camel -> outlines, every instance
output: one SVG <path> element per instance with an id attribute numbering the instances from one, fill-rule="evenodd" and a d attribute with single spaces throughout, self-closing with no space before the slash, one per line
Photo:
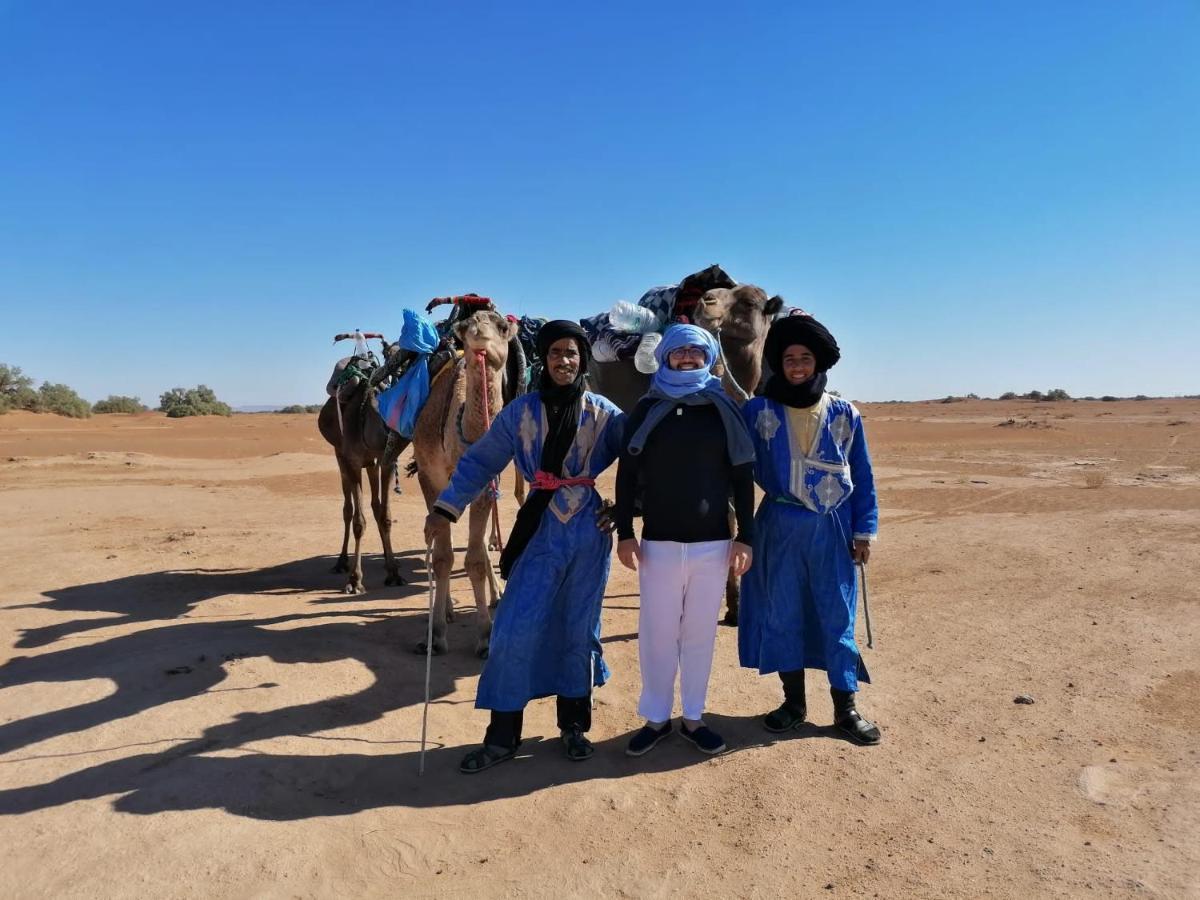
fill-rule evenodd
<path id="1" fill-rule="evenodd" d="M 362 471 L 366 470 L 371 493 L 371 506 L 383 545 L 386 572 L 385 585 L 405 584 L 392 550 L 388 485 L 394 477 L 397 459 L 409 442 L 388 430 L 368 393 L 369 387 L 366 379 L 359 379 L 343 400 L 340 424 L 336 396 L 327 400 L 318 417 L 318 428 L 325 440 L 333 447 L 341 476 L 344 530 L 341 551 L 332 571 L 336 573 L 349 572 L 349 578 L 343 589 L 346 594 L 365 593 L 361 559 L 361 541 L 365 526 L 362 492 Z M 349 537 L 353 525 L 354 550 L 352 565 L 348 555 Z"/>
<path id="2" fill-rule="evenodd" d="M 434 380 L 428 400 L 418 418 L 411 441 L 421 490 L 429 510 L 448 483 L 458 462 L 470 445 L 484 435 L 490 422 L 500 410 L 504 400 L 504 378 L 512 340 L 516 335 L 516 325 L 493 310 L 479 310 L 454 324 L 453 329 L 465 352 L 455 369 Z M 474 653 L 484 659 L 488 653 L 491 628 L 490 607 L 499 599 L 499 590 L 484 535 L 495 502 L 486 489 L 469 507 L 469 535 L 464 565 L 475 597 L 479 630 Z M 453 614 L 449 594 L 449 582 L 454 556 L 452 543 L 439 541 L 432 547 L 432 575 L 436 583 L 432 628 L 432 653 L 442 654 L 448 651 L 446 627 Z M 424 643 L 417 649 L 425 653 Z"/>
<path id="3" fill-rule="evenodd" d="M 694 310 L 694 324 L 711 332 L 719 339 L 725 364 L 714 368 L 721 376 L 725 390 L 739 405 L 753 396 L 762 376 L 762 351 L 771 322 L 784 303 L 780 296 L 769 297 L 760 287 L 746 284 L 730 288 L 716 288 L 703 293 Z M 593 363 L 590 370 L 592 390 L 607 397 L 624 411 L 629 413 L 649 388 L 651 377 L 637 371 L 631 358 L 609 363 Z M 740 588 L 737 579 L 730 577 L 727 582 L 725 624 L 737 625 Z"/>

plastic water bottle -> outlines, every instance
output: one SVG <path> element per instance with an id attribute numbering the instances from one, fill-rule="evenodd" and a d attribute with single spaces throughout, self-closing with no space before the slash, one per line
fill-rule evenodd
<path id="1" fill-rule="evenodd" d="M 635 368 L 643 374 L 652 375 L 658 370 L 659 364 L 654 354 L 657 347 L 662 340 L 662 335 L 656 332 L 643 334 L 634 357 Z"/>
<path id="2" fill-rule="evenodd" d="M 592 357 L 595 361 L 602 363 L 607 363 L 616 361 L 618 356 L 616 351 L 607 337 L 601 336 L 591 345 Z"/>
<path id="3" fill-rule="evenodd" d="M 658 329 L 658 319 L 654 312 L 650 309 L 621 300 L 615 303 L 609 314 L 609 322 L 615 330 L 627 333 L 636 333 L 643 334 Z"/>
<path id="4" fill-rule="evenodd" d="M 355 349 L 354 354 L 361 357 L 366 358 L 371 354 L 366 339 L 360 330 L 356 329 L 353 336 Z"/>

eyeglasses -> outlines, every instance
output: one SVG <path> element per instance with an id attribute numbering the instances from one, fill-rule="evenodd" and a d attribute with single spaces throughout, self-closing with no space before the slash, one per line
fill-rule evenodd
<path id="1" fill-rule="evenodd" d="M 706 354 L 703 348 L 692 346 L 685 346 L 670 350 L 668 356 L 672 358 L 697 357 L 704 358 Z"/>

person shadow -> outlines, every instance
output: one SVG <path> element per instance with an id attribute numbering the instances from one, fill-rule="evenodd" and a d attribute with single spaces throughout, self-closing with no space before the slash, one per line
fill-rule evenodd
<path id="1" fill-rule="evenodd" d="M 759 716 L 706 715 L 706 720 L 725 737 L 731 749 L 715 757 L 704 755 L 675 733 L 644 757 L 625 757 L 624 748 L 634 731 L 595 742 L 596 754 L 584 763 L 566 760 L 557 737 L 527 737 L 515 758 L 484 772 L 465 776 L 456 769 L 467 747 L 434 746 L 425 753 L 423 776 L 419 741 L 410 739 L 382 743 L 405 747 L 393 753 L 207 755 L 230 747 L 229 741 L 250 732 L 256 741 L 274 731 L 267 725 L 276 713 L 239 717 L 239 721 L 208 729 L 201 738 L 158 753 L 146 753 L 104 763 L 43 784 L 0 791 L 0 815 L 14 815 L 117 794 L 113 809 L 135 815 L 151 815 L 159 812 L 216 809 L 250 819 L 281 821 L 344 815 L 386 807 L 430 808 L 460 806 L 524 796 L 578 782 L 606 782 L 688 768 L 703 763 L 729 764 L 739 753 L 802 739 L 842 739 L 834 728 L 808 725 L 779 736 L 763 731 Z M 617 789 L 599 799 L 618 808 L 622 792 Z M 411 685 L 399 703 L 416 702 Z"/>

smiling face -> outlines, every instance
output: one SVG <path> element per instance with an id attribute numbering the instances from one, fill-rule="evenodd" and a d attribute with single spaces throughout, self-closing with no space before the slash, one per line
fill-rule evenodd
<path id="1" fill-rule="evenodd" d="M 812 378 L 816 371 L 816 358 L 806 346 L 795 344 L 787 347 L 784 352 L 782 359 L 783 374 L 788 383 L 792 385 L 798 385 Z"/>
<path id="2" fill-rule="evenodd" d="M 548 349 L 546 361 L 546 368 L 553 383 L 559 386 L 565 386 L 574 382 L 580 370 L 581 358 L 579 348 L 574 338 L 566 337 L 553 342 Z"/>
<path id="3" fill-rule="evenodd" d="M 672 349 L 667 355 L 668 367 L 674 370 L 689 371 L 704 368 L 706 363 L 706 355 L 703 348 L 692 345 L 688 345 Z"/>

